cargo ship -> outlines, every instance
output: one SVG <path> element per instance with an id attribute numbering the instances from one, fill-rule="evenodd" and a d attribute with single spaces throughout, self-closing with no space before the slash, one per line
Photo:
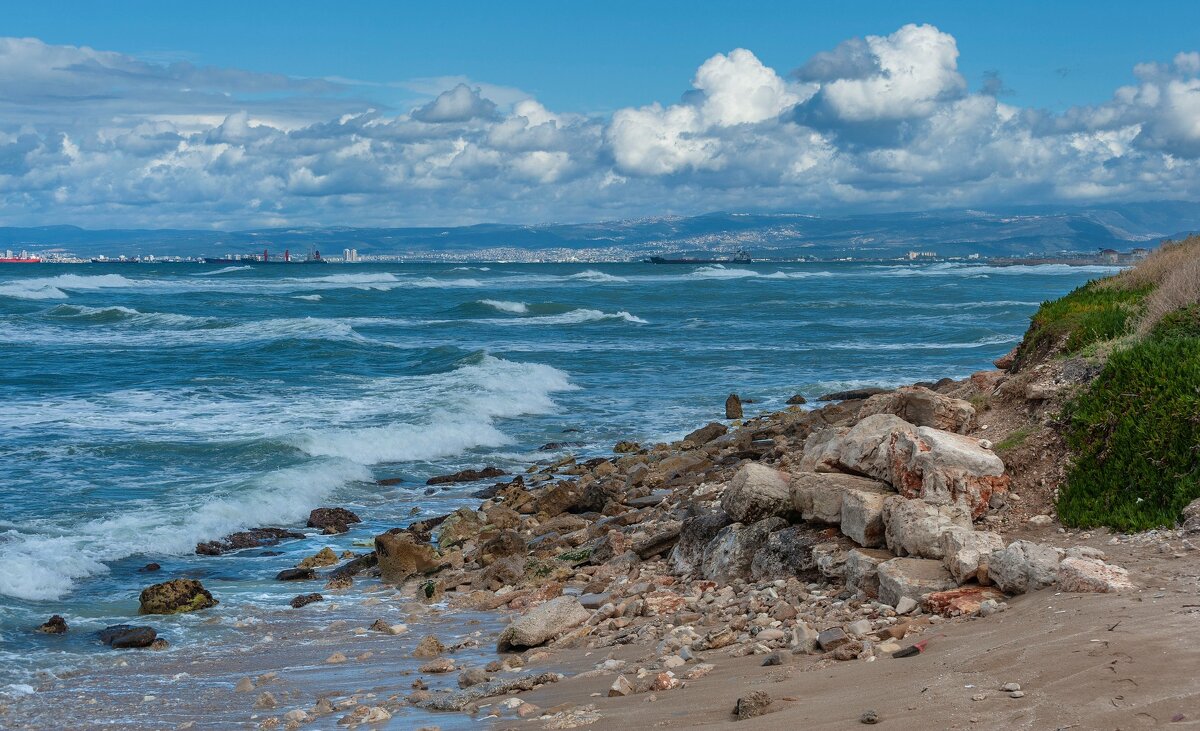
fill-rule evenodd
<path id="1" fill-rule="evenodd" d="M 38 256 L 32 255 L 25 251 L 21 251 L 18 255 L 10 250 L 6 250 L 0 258 L 0 264 L 32 264 L 41 263 L 42 259 Z"/>
<path id="2" fill-rule="evenodd" d="M 287 264 L 326 263 L 319 251 L 313 249 L 302 259 L 291 258 L 289 250 L 285 250 L 282 256 L 276 256 L 273 260 L 265 247 L 261 254 L 238 255 L 223 257 L 204 257 L 203 262 L 210 264 Z"/>
<path id="3" fill-rule="evenodd" d="M 661 264 L 743 264 L 752 263 L 752 259 L 748 251 L 740 250 L 732 258 L 720 259 L 683 258 L 673 259 L 667 258 L 660 256 L 653 256 L 643 260 L 644 263 Z"/>

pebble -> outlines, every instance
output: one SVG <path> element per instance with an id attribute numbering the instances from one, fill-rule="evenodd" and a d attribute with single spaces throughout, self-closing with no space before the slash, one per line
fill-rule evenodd
<path id="1" fill-rule="evenodd" d="M 879 716 L 875 710 L 867 710 L 860 715 L 859 722 L 868 725 L 873 725 L 879 723 Z"/>
<path id="2" fill-rule="evenodd" d="M 1009 694 L 1010 697 L 1015 699 L 1024 697 L 1025 695 L 1024 691 L 1017 690 Z"/>
<path id="3" fill-rule="evenodd" d="M 1008 692 L 1020 691 L 1021 687 L 1019 683 L 1013 682 L 1009 682 L 1002 686 L 1001 690 Z"/>

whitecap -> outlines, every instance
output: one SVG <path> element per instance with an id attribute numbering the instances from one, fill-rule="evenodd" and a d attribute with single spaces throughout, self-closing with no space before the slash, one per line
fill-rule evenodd
<path id="1" fill-rule="evenodd" d="M 253 267 L 249 265 L 243 265 L 239 266 L 230 266 L 220 269 L 212 271 L 194 273 L 189 276 L 211 276 L 252 269 Z"/>
<path id="2" fill-rule="evenodd" d="M 624 278 L 595 270 L 589 269 L 566 277 L 570 280 L 584 281 L 596 283 L 618 283 L 627 282 L 628 280 Z"/>
<path id="3" fill-rule="evenodd" d="M 759 273 L 751 270 L 734 268 L 734 269 L 725 268 L 723 265 L 718 264 L 714 265 L 701 267 L 689 274 L 687 278 L 698 279 L 731 279 L 753 277 L 759 277 Z"/>
<path id="4" fill-rule="evenodd" d="M 564 325 L 611 320 L 618 320 L 631 323 L 642 324 L 648 324 L 647 321 L 626 311 L 620 311 L 613 313 L 604 312 L 599 310 L 582 308 L 559 314 L 512 319 L 497 319 L 477 320 L 473 322 L 506 326 L 545 325 Z"/>
<path id="5" fill-rule="evenodd" d="M 477 301 L 479 304 L 484 305 L 503 312 L 518 314 L 524 314 L 528 312 L 528 305 L 523 302 L 518 302 L 487 299 Z"/>

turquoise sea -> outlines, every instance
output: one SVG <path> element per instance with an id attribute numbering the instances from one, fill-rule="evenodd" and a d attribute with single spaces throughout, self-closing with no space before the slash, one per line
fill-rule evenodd
<path id="1" fill-rule="evenodd" d="M 378 531 L 467 504 L 476 485 L 432 490 L 423 483 L 434 475 L 487 464 L 513 470 L 568 452 L 604 455 L 618 439 L 665 442 L 720 416 L 730 391 L 752 401 L 746 411 L 777 410 L 796 392 L 810 398 L 830 390 L 967 376 L 1015 345 L 1038 304 L 1112 269 L 1056 266 L 993 268 L 978 264 L 757 264 L 720 266 L 631 264 L 589 265 L 12 265 L 0 269 L 0 591 L 0 692 L 19 695 L 110 650 L 97 645 L 90 631 L 136 618 L 138 592 L 149 583 L 178 575 L 200 576 L 230 616 L 282 607 L 298 587 L 272 581 L 275 573 L 325 544 L 313 539 L 282 544 L 277 557 L 259 549 L 218 557 L 194 556 L 195 543 L 263 524 L 301 529 L 309 510 L 322 504 L 350 507 L 367 521 L 334 543 L 348 550 Z M 154 622 L 175 647 L 212 642 L 220 628 L 188 615 Z M 65 638 L 30 631 L 55 612 L 73 627 Z M 156 575 L 137 571 L 152 560 L 164 566 Z M 402 484 L 381 488 L 376 479 L 397 477 Z M 557 451 L 538 449 L 551 442 L 569 443 Z"/>

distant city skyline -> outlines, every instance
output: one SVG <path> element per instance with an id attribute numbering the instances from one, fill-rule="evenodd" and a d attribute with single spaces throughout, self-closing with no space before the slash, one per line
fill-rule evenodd
<path id="1" fill-rule="evenodd" d="M 133 1 L 114 7 L 50 1 L 9 11 L 0 41 L 0 224 L 26 226 L 237 228 L 304 225 L 436 225 L 594 221 L 723 210 L 857 213 L 1045 203 L 1067 205 L 1200 197 L 1200 5 L 1175 3 L 1141 5 L 1018 2 L 993 7 L 958 3 L 857 3 L 840 8 L 797 3 L 715 4 L 646 3 L 413 6 L 370 2 L 339 10 L 316 5 L 207 3 L 200 9 Z"/>

